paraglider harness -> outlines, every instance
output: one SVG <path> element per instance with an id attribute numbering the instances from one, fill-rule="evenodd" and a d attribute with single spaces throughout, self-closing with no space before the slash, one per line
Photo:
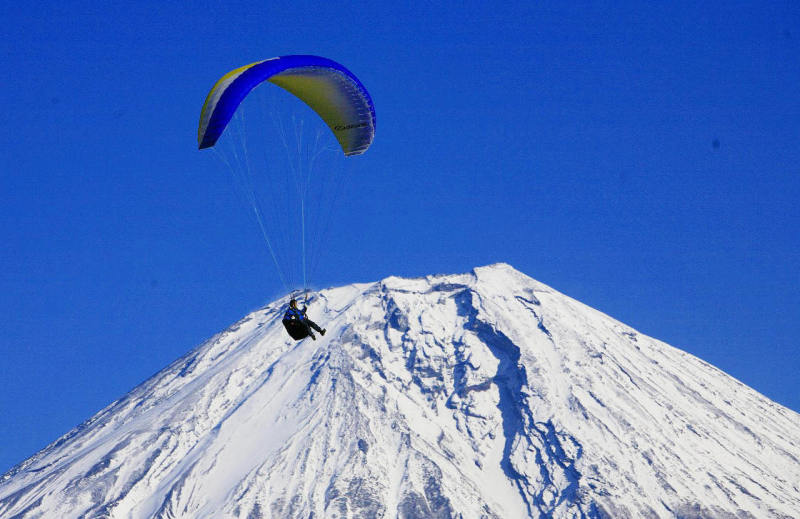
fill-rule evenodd
<path id="1" fill-rule="evenodd" d="M 324 330 L 322 330 L 314 323 L 307 318 L 306 313 L 307 308 L 305 304 L 302 310 L 296 307 L 296 301 L 292 299 L 295 305 L 290 304 L 289 308 L 285 313 L 282 322 L 285 328 L 291 337 L 297 341 L 314 334 L 311 330 L 312 327 L 324 335 Z"/>
<path id="2" fill-rule="evenodd" d="M 296 340 L 302 339 L 308 336 L 310 332 L 307 324 L 305 324 L 305 307 L 301 310 L 295 307 L 290 307 L 285 313 L 282 322 L 287 331 L 292 338 Z"/>

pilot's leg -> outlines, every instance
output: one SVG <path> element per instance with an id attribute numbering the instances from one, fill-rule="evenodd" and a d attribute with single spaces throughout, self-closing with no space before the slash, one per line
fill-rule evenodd
<path id="1" fill-rule="evenodd" d="M 304 321 L 305 322 L 307 326 L 309 326 L 315 330 L 320 333 L 323 333 L 323 330 L 315 323 L 309 319 L 306 318 Z"/>

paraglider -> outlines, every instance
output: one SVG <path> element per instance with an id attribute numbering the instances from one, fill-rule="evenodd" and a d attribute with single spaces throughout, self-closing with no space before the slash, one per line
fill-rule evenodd
<path id="1" fill-rule="evenodd" d="M 214 148 L 236 115 L 241 127 L 241 136 L 233 128 L 231 139 L 239 139 L 240 148 L 227 157 L 220 152 L 220 157 L 232 172 L 238 188 L 252 211 L 285 289 L 289 292 L 298 287 L 293 282 L 292 269 L 302 266 L 302 288 L 308 292 L 307 262 L 313 271 L 317 263 L 322 240 L 326 234 L 336 196 L 330 201 L 324 199 L 325 188 L 310 190 L 312 173 L 324 151 L 340 148 L 345 157 L 363 154 L 370 146 L 374 138 L 376 123 L 375 109 L 370 95 L 356 76 L 342 65 L 330 59 L 311 55 L 288 55 L 256 62 L 235 69 L 222 76 L 214 85 L 206 98 L 201 111 L 197 139 L 199 149 Z M 309 153 L 307 144 L 301 143 L 303 135 L 303 121 L 298 122 L 293 114 L 288 132 L 281 123 L 276 123 L 278 131 L 272 136 L 267 125 L 255 125 L 257 130 L 267 138 L 282 144 L 287 156 L 287 166 L 276 171 L 279 153 L 265 151 L 267 146 L 254 147 L 252 143 L 259 139 L 245 136 L 244 116 L 239 108 L 254 89 L 264 83 L 274 84 L 300 100 L 318 116 L 310 113 L 311 118 L 324 123 L 314 141 L 315 149 Z M 297 340 L 310 336 L 315 340 L 314 329 L 323 336 L 325 331 L 305 316 L 306 307 L 300 310 L 293 298 L 283 320 L 288 333 Z M 339 146 L 324 148 L 319 137 L 330 130 Z M 321 181 L 333 183 L 337 194 L 340 187 L 333 168 L 328 168 Z M 253 164 L 254 157 L 260 154 L 267 158 L 263 168 Z M 307 248 L 306 234 L 311 234 L 312 239 Z"/>
<path id="2" fill-rule="evenodd" d="M 219 79 L 209 93 L 202 108 L 198 133 L 198 148 L 202 149 L 214 146 L 233 116 L 238 106 L 251 90 L 266 81 L 281 87 L 302 100 L 322 118 L 334 134 L 346 156 L 363 154 L 370 146 L 374 137 L 376 121 L 374 107 L 368 92 L 357 78 L 343 66 L 326 58 L 309 55 L 290 55 L 252 63 L 229 72 Z"/>
<path id="3" fill-rule="evenodd" d="M 285 313 L 282 322 L 290 336 L 296 340 L 299 340 L 309 336 L 314 340 L 316 339 L 312 329 L 317 331 L 320 335 L 324 336 L 327 329 L 322 329 L 315 323 L 306 316 L 307 309 L 306 305 L 301 309 L 298 308 L 296 299 L 291 299 L 289 303 L 289 307 Z"/>

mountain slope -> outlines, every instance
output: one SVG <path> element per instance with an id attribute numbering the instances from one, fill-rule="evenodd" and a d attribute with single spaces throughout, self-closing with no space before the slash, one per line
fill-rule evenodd
<path id="1" fill-rule="evenodd" d="M 800 415 L 778 405 L 701 360 L 640 333 L 500 263 L 467 274 L 409 279 L 396 278 L 320 291 L 310 303 L 310 316 L 328 328 L 326 337 L 294 343 L 279 324 L 286 301 L 281 299 L 255 312 L 180 359 L 0 479 L 0 517 L 161 517 L 395 517 L 410 518 L 617 517 L 800 517 Z"/>

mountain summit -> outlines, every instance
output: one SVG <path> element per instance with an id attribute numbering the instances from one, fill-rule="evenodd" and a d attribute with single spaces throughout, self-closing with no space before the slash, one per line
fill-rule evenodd
<path id="1" fill-rule="evenodd" d="M 287 298 L 261 308 L 212 338 L 0 478 L 0 518 L 405 518 L 692 518 L 800 517 L 800 415 L 775 403 L 698 358 L 649 337 L 534 280 L 502 263 L 463 274 L 410 279 L 391 277 L 382 281 L 321 290 L 309 301 L 309 315 L 329 330 L 326 336 L 294 342 L 280 325 Z"/>

